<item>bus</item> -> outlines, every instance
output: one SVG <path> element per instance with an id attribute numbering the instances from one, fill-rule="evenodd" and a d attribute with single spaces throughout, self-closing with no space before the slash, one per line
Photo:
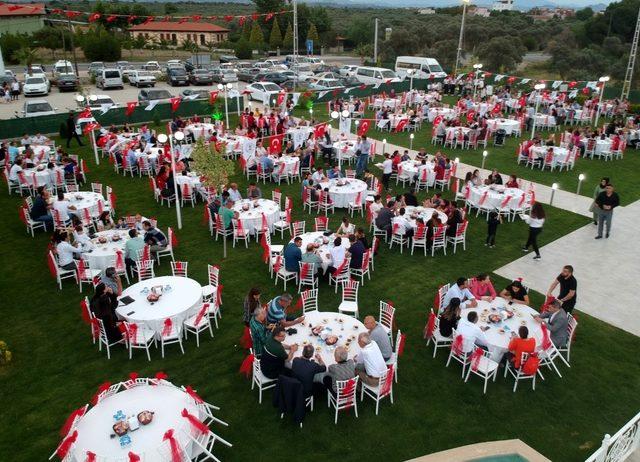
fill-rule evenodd
<path id="1" fill-rule="evenodd" d="M 421 79 L 436 78 L 445 78 L 447 75 L 442 68 L 436 59 L 432 58 L 407 56 L 399 56 L 396 61 L 395 70 L 399 77 L 403 78 L 410 77 L 407 72 L 410 69 L 414 70 L 413 78 Z"/>

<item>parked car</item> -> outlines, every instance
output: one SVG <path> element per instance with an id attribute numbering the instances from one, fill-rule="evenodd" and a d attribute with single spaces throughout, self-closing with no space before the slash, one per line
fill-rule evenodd
<path id="1" fill-rule="evenodd" d="M 279 86 L 272 82 L 256 82 L 247 86 L 246 88 L 250 93 L 250 99 L 259 101 L 268 104 L 271 100 L 276 98 L 277 96 L 282 90 Z"/>
<path id="2" fill-rule="evenodd" d="M 154 77 L 158 78 L 163 74 L 162 69 L 157 61 L 148 61 L 148 62 L 140 67 L 144 71 L 150 72 Z"/>
<path id="3" fill-rule="evenodd" d="M 343 65 L 343 66 L 339 68 L 338 73 L 342 75 L 343 76 L 351 76 L 355 75 L 355 71 L 357 70 L 358 66 L 354 65 Z"/>
<path id="4" fill-rule="evenodd" d="M 141 89 L 138 94 L 138 103 L 141 105 L 147 105 L 150 101 L 161 100 L 168 100 L 174 96 L 166 89 Z"/>
<path id="5" fill-rule="evenodd" d="M 295 76 L 285 75 L 284 73 L 266 72 L 262 72 L 258 74 L 255 79 L 255 82 L 272 82 L 276 84 L 280 84 L 286 82 L 284 81 L 290 80 Z"/>
<path id="6" fill-rule="evenodd" d="M 213 82 L 213 77 L 210 71 L 205 69 L 194 69 L 189 76 L 189 80 L 191 84 L 198 85 L 211 85 Z"/>
<path id="7" fill-rule="evenodd" d="M 341 85 L 345 86 L 346 87 L 357 87 L 361 85 L 361 82 L 354 76 L 346 76 L 344 77 L 342 76 L 338 79 L 341 81 Z"/>
<path id="8" fill-rule="evenodd" d="M 57 86 L 60 92 L 71 90 L 76 90 L 78 86 L 79 81 L 74 73 L 63 73 L 58 75 L 56 82 L 56 86 Z"/>
<path id="9" fill-rule="evenodd" d="M 237 77 L 239 81 L 250 83 L 254 81 L 256 76 L 259 74 L 260 70 L 256 68 L 248 68 L 244 69 L 239 69 L 238 74 L 237 72 Z"/>
<path id="10" fill-rule="evenodd" d="M 47 85 L 47 91 L 50 91 L 51 84 L 48 77 L 45 72 L 43 67 L 39 65 L 32 65 L 25 70 L 24 79 L 25 83 L 28 78 L 35 77 L 39 77 L 44 79 Z"/>
<path id="11" fill-rule="evenodd" d="M 211 74 L 214 82 L 226 84 L 227 83 L 231 83 L 238 82 L 238 76 L 233 70 L 229 69 L 218 68 L 211 70 Z"/>
<path id="12" fill-rule="evenodd" d="M 387 82 L 400 82 L 401 80 L 397 76 L 395 72 L 389 69 L 376 67 L 370 67 L 362 66 L 356 69 L 355 76 L 362 84 L 370 85 L 381 84 Z"/>
<path id="13" fill-rule="evenodd" d="M 52 107 L 49 102 L 43 99 L 35 100 L 25 101 L 23 107 L 22 113 L 23 117 L 33 117 L 47 115 L 52 115 L 56 113 L 57 108 Z M 16 117 L 18 114 L 16 110 Z"/>
<path id="14" fill-rule="evenodd" d="M 114 102 L 110 96 L 102 94 L 95 95 L 89 95 L 87 99 L 89 103 L 83 103 L 81 107 L 85 107 L 87 105 L 93 110 L 99 110 L 103 108 L 108 106 L 110 107 L 117 108 L 118 104 Z"/>
<path id="15" fill-rule="evenodd" d="M 316 67 L 314 71 L 316 74 L 326 72 L 331 72 L 337 74 L 339 74 L 339 70 L 340 68 L 333 65 L 323 64 L 317 67 Z"/>
<path id="16" fill-rule="evenodd" d="M 274 66 L 270 63 L 264 62 L 258 62 L 254 63 L 253 67 L 262 70 L 260 71 L 265 71 L 273 67 Z"/>
<path id="17" fill-rule="evenodd" d="M 239 60 L 236 56 L 232 55 L 220 55 L 219 60 L 221 64 L 224 63 L 234 63 L 238 61 Z"/>
<path id="18" fill-rule="evenodd" d="M 115 68 L 116 67 L 121 70 L 126 67 L 129 66 L 129 62 L 127 61 L 118 61 L 117 60 Z"/>
<path id="19" fill-rule="evenodd" d="M 74 72 L 73 67 L 71 62 L 67 60 L 58 60 L 54 65 L 54 76 L 58 76 L 62 74 L 73 74 Z"/>
<path id="20" fill-rule="evenodd" d="M 278 59 L 272 58 L 270 58 L 265 60 L 262 62 L 269 64 L 270 66 L 274 66 L 283 65 L 283 61 Z"/>
<path id="21" fill-rule="evenodd" d="M 156 78 L 151 72 L 143 70 L 134 70 L 129 76 L 129 82 L 131 86 L 142 87 L 147 86 L 154 87 L 156 83 Z"/>
<path id="22" fill-rule="evenodd" d="M 172 86 L 185 85 L 189 85 L 189 78 L 185 69 L 176 67 L 171 67 L 167 69 L 167 82 Z"/>
<path id="23" fill-rule="evenodd" d="M 312 71 L 314 71 L 322 65 L 324 65 L 324 61 L 320 58 L 314 57 L 299 57 L 299 62 L 304 63 L 306 63 L 310 67 Z"/>
<path id="24" fill-rule="evenodd" d="M 89 65 L 88 71 L 90 75 L 97 76 L 105 67 L 104 63 L 102 62 L 91 62 Z"/>
<path id="25" fill-rule="evenodd" d="M 339 79 L 342 77 L 339 73 L 329 72 L 324 72 L 320 73 L 316 73 L 315 75 L 315 79 Z"/>
<path id="26" fill-rule="evenodd" d="M 340 80 L 336 79 L 315 79 L 309 83 L 309 89 L 318 90 L 330 90 L 344 88 L 341 84 Z"/>
<path id="27" fill-rule="evenodd" d="M 306 80 L 315 76 L 311 68 L 308 64 L 292 64 L 289 69 L 294 72 L 299 80 Z"/>
<path id="28" fill-rule="evenodd" d="M 45 78 L 40 75 L 36 75 L 38 76 L 27 77 L 23 85 L 23 92 L 25 96 L 44 95 L 48 95 L 49 91 L 49 87 L 48 82 Z"/>
<path id="29" fill-rule="evenodd" d="M 252 63 L 248 61 L 237 61 L 239 62 L 232 63 L 234 68 L 234 69 L 238 70 L 236 72 L 242 69 L 246 69 L 254 67 L 253 63 Z"/>
<path id="30" fill-rule="evenodd" d="M 294 80 L 288 80 L 279 85 L 281 88 L 287 91 L 291 92 L 295 90 L 304 90 L 308 89 L 308 82 L 304 81 Z"/>
<path id="31" fill-rule="evenodd" d="M 133 65 L 125 65 L 120 69 L 123 76 L 126 76 L 128 79 L 132 73 L 136 71 L 136 70 Z"/>
<path id="32" fill-rule="evenodd" d="M 121 71 L 115 68 L 107 69 L 105 68 L 97 75 L 96 80 L 96 87 L 103 89 L 111 88 L 115 88 L 124 89 L 124 85 Z"/>
<path id="33" fill-rule="evenodd" d="M 185 97 L 191 96 L 195 94 L 198 96 L 194 99 L 198 100 L 209 99 L 209 90 L 202 90 L 187 88 L 181 92 L 182 96 Z"/>

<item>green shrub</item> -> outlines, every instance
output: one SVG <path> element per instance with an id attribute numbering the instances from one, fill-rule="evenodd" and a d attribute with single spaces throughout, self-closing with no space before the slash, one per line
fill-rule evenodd
<path id="1" fill-rule="evenodd" d="M 248 41 L 242 38 L 235 44 L 235 54 L 238 59 L 252 59 L 252 46 Z"/>
<path id="2" fill-rule="evenodd" d="M 86 58 L 90 61 L 105 61 L 110 62 L 120 60 L 121 56 L 121 41 L 111 33 L 100 27 L 88 31 L 83 40 L 82 49 Z"/>

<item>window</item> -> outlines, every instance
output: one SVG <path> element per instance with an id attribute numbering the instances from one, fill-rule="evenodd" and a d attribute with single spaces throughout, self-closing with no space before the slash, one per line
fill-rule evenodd
<path id="1" fill-rule="evenodd" d="M 171 33 L 171 40 L 174 45 L 177 43 L 177 36 L 174 32 L 172 35 Z"/>
<path id="2" fill-rule="evenodd" d="M 373 77 L 374 75 L 374 71 L 370 69 L 360 68 L 362 69 L 358 69 L 358 75 L 369 77 Z"/>
<path id="3" fill-rule="evenodd" d="M 200 34 L 200 43 L 201 45 L 205 45 L 206 39 L 205 41 L 205 36 L 204 34 Z"/>
<path id="4" fill-rule="evenodd" d="M 397 67 L 403 69 L 409 69 L 420 70 L 421 66 L 419 63 L 411 63 L 398 61 L 397 63 Z"/>

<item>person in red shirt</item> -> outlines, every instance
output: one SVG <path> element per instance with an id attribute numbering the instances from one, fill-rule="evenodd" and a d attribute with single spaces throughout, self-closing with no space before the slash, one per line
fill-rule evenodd
<path id="1" fill-rule="evenodd" d="M 508 346 L 509 352 L 507 355 L 508 360 L 512 361 L 515 368 L 518 369 L 521 364 L 522 353 L 533 353 L 535 350 L 536 343 L 534 338 L 528 338 L 529 332 L 527 326 L 520 326 L 518 332 L 518 336 L 512 332 L 512 338 Z"/>
<path id="2" fill-rule="evenodd" d="M 519 186 L 516 175 L 510 175 L 509 180 L 505 185 L 505 187 L 510 188 L 519 188 Z"/>
<path id="3" fill-rule="evenodd" d="M 161 190 L 165 189 L 168 176 L 169 176 L 169 169 L 167 165 L 163 165 L 160 169 L 156 177 L 156 183 L 157 187 Z"/>
<path id="4" fill-rule="evenodd" d="M 497 295 L 489 276 L 489 275 L 483 273 L 477 276 L 471 285 L 470 290 L 476 299 L 480 299 L 484 300 L 491 301 L 495 299 Z"/>

